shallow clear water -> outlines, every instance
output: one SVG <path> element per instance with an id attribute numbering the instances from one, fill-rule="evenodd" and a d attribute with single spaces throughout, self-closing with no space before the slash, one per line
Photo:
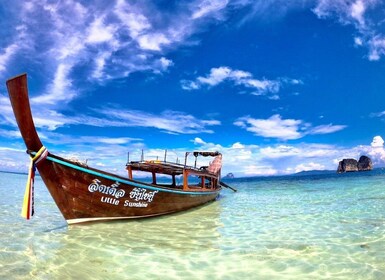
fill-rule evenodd
<path id="1" fill-rule="evenodd" d="M 26 175 L 0 173 L 0 279 L 385 279 L 385 174 L 380 169 L 369 173 L 293 177 L 238 179 L 227 182 L 239 190 L 236 194 L 225 188 L 218 201 L 187 212 L 157 218 L 129 221 L 67 226 L 40 178 L 36 178 L 35 190 L 36 200 L 35 215 L 29 222 L 19 216 L 25 183 Z"/>

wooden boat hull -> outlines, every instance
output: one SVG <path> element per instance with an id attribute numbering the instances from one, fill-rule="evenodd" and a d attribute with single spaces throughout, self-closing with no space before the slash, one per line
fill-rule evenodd
<path id="1" fill-rule="evenodd" d="M 107 173 L 102 171 L 81 166 L 56 156 L 49 155 L 45 160 L 38 165 L 38 169 L 44 182 L 58 207 L 69 224 L 104 220 L 138 218 L 149 217 L 167 214 L 185 210 L 215 200 L 220 191 L 192 191 L 188 192 L 171 188 L 160 188 L 142 182 L 130 180 L 123 177 Z"/>
<path id="2" fill-rule="evenodd" d="M 66 221 L 70 224 L 86 222 L 149 217 L 167 214 L 186 210 L 206 203 L 215 200 L 221 190 L 220 186 L 210 189 L 205 188 L 195 189 L 180 189 L 175 186 L 164 187 L 123 177 L 99 170 L 48 153 L 45 157 L 36 164 L 38 171 L 50 193 Z M 7 86 L 12 106 L 22 137 L 31 156 L 36 155 L 43 147 L 35 128 L 29 103 L 26 74 L 7 80 Z"/>

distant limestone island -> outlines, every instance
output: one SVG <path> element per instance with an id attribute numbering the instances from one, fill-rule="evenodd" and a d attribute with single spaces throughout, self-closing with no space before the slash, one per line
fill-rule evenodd
<path id="1" fill-rule="evenodd" d="M 234 174 L 232 173 L 228 173 L 227 175 L 222 178 L 225 179 L 231 179 L 235 178 Z"/>
<path id="2" fill-rule="evenodd" d="M 338 166 L 337 173 L 353 172 L 364 171 L 369 171 L 373 169 L 373 165 L 371 160 L 369 157 L 365 156 L 361 156 L 358 161 L 355 159 L 344 159 L 340 161 Z"/>

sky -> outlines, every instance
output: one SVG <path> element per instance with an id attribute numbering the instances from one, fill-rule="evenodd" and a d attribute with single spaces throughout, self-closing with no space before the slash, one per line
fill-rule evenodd
<path id="1" fill-rule="evenodd" d="M 5 83 L 7 79 L 21 73 L 27 73 L 30 98 L 35 124 L 42 141 L 49 151 L 61 156 L 86 161 L 90 166 L 124 175 L 128 152 L 131 160 L 139 160 L 143 149 L 145 158 L 163 157 L 166 148 L 169 161 L 183 160 L 185 151 L 203 150 L 220 151 L 223 155 L 222 176 L 232 172 L 235 177 L 282 175 L 311 170 L 337 170 L 338 162 L 344 158 L 358 158 L 362 155 L 370 156 L 375 167 L 385 166 L 384 138 L 385 130 L 385 2 L 377 0 L 243 0 L 141 1 L 110 0 L 79 1 L 15 0 L 11 4 L 0 1 L 0 171 L 26 172 L 29 162 L 9 101 Z"/>

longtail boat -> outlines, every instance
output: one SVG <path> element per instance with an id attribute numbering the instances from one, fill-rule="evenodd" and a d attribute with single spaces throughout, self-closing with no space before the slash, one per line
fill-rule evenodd
<path id="1" fill-rule="evenodd" d="M 151 217 L 182 211 L 213 201 L 217 198 L 221 190 L 221 186 L 232 188 L 226 184 L 220 181 L 222 162 L 222 155 L 218 152 L 197 151 L 186 153 L 184 163 L 175 163 L 156 159 L 151 160 L 127 161 L 126 167 L 127 177 L 117 175 L 90 167 L 86 164 L 60 157 L 48 151 L 43 145 L 36 130 L 32 116 L 28 94 L 27 75 L 23 74 L 7 80 L 7 87 L 15 118 L 31 159 L 31 164 L 22 213 L 28 219 L 33 213 L 33 179 L 35 166 L 42 179 L 67 223 L 71 224 L 98 221 Z M 197 166 L 197 156 L 213 157 L 212 162 L 205 166 Z M 144 180 L 136 177 L 138 171 L 147 172 L 151 180 Z M 188 156 L 195 156 L 195 164 L 187 165 Z M 168 176 L 169 180 L 164 184 L 163 176 Z"/>

